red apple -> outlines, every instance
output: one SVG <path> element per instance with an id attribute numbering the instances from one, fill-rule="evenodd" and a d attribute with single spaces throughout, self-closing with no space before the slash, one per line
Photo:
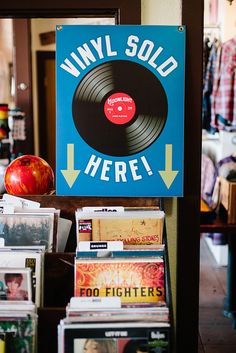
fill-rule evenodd
<path id="1" fill-rule="evenodd" d="M 53 191 L 54 187 L 54 174 L 52 169 L 48 163 L 43 159 L 37 156 L 33 155 L 24 155 L 19 157 L 14 160 L 7 166 L 4 177 L 4 182 L 7 193 L 14 195 L 38 195 L 49 194 Z"/>

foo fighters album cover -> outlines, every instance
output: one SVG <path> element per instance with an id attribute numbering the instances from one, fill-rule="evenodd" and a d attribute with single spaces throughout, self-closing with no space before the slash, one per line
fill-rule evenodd
<path id="1" fill-rule="evenodd" d="M 102 26 L 56 25 L 56 79 L 57 83 L 56 94 L 57 115 L 56 148 L 56 195 L 91 196 L 152 197 L 183 196 L 184 108 L 185 26 Z"/>
<path id="2" fill-rule="evenodd" d="M 74 297 L 120 297 L 122 304 L 138 304 L 150 303 L 154 304 L 158 302 L 166 301 L 165 290 L 165 279 L 164 258 L 162 256 L 158 257 L 120 258 L 109 258 L 89 259 L 75 258 L 75 272 Z"/>

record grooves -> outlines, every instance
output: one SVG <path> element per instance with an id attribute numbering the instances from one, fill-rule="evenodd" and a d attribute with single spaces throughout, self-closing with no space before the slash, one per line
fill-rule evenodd
<path id="1" fill-rule="evenodd" d="M 81 137 L 89 146 L 102 153 L 113 156 L 126 156 L 141 152 L 150 146 L 160 135 L 166 123 L 168 108 L 167 98 L 163 87 L 159 80 L 150 70 L 139 64 L 131 61 L 121 60 L 117 60 L 104 63 L 94 68 L 81 80 L 76 89 L 74 94 L 72 106 L 74 123 Z"/>

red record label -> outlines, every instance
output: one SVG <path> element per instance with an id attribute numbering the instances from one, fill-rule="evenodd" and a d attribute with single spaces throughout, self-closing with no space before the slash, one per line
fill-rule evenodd
<path id="1" fill-rule="evenodd" d="M 134 100 L 128 94 L 120 92 L 110 95 L 106 100 L 104 106 L 104 112 L 108 120 L 115 124 L 121 125 L 124 124 L 128 123 L 133 118 L 136 111 L 136 108 Z"/>

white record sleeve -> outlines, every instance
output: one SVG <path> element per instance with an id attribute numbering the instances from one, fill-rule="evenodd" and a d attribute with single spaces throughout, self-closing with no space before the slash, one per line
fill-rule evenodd
<path id="1" fill-rule="evenodd" d="M 42 306 L 43 288 L 43 279 L 44 257 L 44 252 L 40 250 L 39 251 L 33 250 L 35 251 L 29 250 L 11 250 L 0 250 L 0 267 L 9 268 L 18 268 L 20 267 L 31 268 L 32 272 L 32 300 L 38 307 Z"/>

